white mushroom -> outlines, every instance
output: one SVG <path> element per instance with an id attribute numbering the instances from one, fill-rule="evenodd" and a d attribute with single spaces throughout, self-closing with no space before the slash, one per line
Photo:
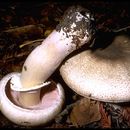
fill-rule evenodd
<path id="1" fill-rule="evenodd" d="M 47 87 L 41 89 L 41 98 L 39 104 L 38 104 L 34 106 L 29 109 L 22 107 L 21 106 L 18 99 L 19 99 L 19 96 L 20 92 L 15 91 L 11 90 L 10 85 L 10 80 L 15 74 L 15 76 L 19 76 L 22 74 L 14 72 L 7 75 L 0 81 L 0 91 L 1 111 L 9 120 L 19 125 L 24 126 L 31 126 L 44 125 L 53 120 L 55 117 L 62 109 L 65 99 L 64 91 L 62 87 L 58 82 L 58 84 L 52 83 Z"/>
<path id="2" fill-rule="evenodd" d="M 126 102 L 130 101 L 130 38 L 126 36 L 120 35 L 115 38 L 111 45 L 104 49 L 97 49 L 96 51 L 86 50 L 75 55 L 66 60 L 64 64 L 61 66 L 60 71 L 61 75 L 68 86 L 77 93 L 83 96 L 91 98 L 97 100 L 109 102 Z"/>
<path id="3" fill-rule="evenodd" d="M 46 82 L 51 75 L 58 67 L 64 59 L 68 55 L 75 50 L 79 48 L 86 43 L 88 45 L 90 40 L 93 35 L 92 18 L 89 11 L 81 7 L 72 7 L 67 10 L 61 22 L 56 28 L 42 43 L 42 44 L 35 48 L 27 58 L 23 66 L 21 74 L 10 74 L 6 76 L 2 79 L 0 84 L 1 94 L 1 110 L 7 118 L 16 123 L 22 125 L 36 125 L 43 124 L 51 120 L 61 109 L 63 102 L 64 98 L 64 94 L 62 90 L 60 85 L 56 85 L 57 89 L 54 96 L 59 94 L 59 96 L 54 97 L 56 103 L 50 103 L 50 107 L 46 106 L 46 108 L 42 110 L 43 105 L 45 101 L 41 101 L 42 96 L 44 100 L 45 95 L 40 95 L 45 88 L 49 90 L 51 82 Z M 52 97 L 51 93 L 46 93 L 48 94 Z M 46 99 L 46 103 L 48 103 L 48 99 Z"/>

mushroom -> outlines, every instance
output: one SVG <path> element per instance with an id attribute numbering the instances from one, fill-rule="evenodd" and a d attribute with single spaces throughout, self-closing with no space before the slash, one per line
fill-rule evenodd
<path id="1" fill-rule="evenodd" d="M 0 95 L 0 100 L 1 104 L 0 108 L 2 113 L 11 121 L 21 126 L 33 126 L 44 125 L 53 120 L 54 117 L 61 111 L 65 100 L 64 91 L 61 85 L 62 84 L 57 83 L 57 85 L 53 80 L 49 86 L 44 88 L 41 88 L 40 95 L 41 96 L 40 101 L 39 103 L 33 106 L 30 106 L 30 108 L 27 108 L 20 105 L 18 98 L 19 100 L 20 94 L 22 92 L 13 91 L 10 86 L 10 81 L 13 76 L 19 76 L 22 74 L 20 73 L 13 72 L 5 76 L 0 82 Z M 34 99 L 33 97 L 32 101 Z M 30 98 L 29 95 L 28 97 Z M 34 97 L 36 97 L 35 95 Z M 27 100 L 29 100 L 28 98 Z M 31 94 L 31 91 L 30 92 Z"/>
<path id="2" fill-rule="evenodd" d="M 22 68 L 22 73 L 12 73 L 4 77 L 1 81 L 0 86 L 1 92 L 0 96 L 1 104 L 1 110 L 6 117 L 15 123 L 21 125 L 33 126 L 36 125 L 44 124 L 48 122 L 56 116 L 61 110 L 61 106 L 63 105 L 64 97 L 63 89 L 59 83 L 54 85 L 52 90 L 51 84 L 53 83 L 48 80 L 49 78 L 59 66 L 64 59 L 66 57 L 72 52 L 78 49 L 85 44 L 89 44 L 92 37 L 94 33 L 94 30 L 92 24 L 93 18 L 88 10 L 83 8 L 79 6 L 71 6 L 65 13 L 61 22 L 57 26 L 55 30 L 43 41 L 41 45 L 37 46 L 29 55 L 26 60 Z M 45 89 L 49 90 L 45 94 Z M 47 104 L 46 106 L 43 104 Z"/>
<path id="3" fill-rule="evenodd" d="M 130 100 L 130 39 L 128 36 L 124 35 L 119 35 L 114 38 L 114 39 L 112 43 L 107 47 L 103 49 L 97 49 L 93 52 L 92 49 L 85 50 L 76 54 L 76 55 L 69 57 L 65 62 L 60 68 L 60 73 L 63 79 L 68 86 L 77 93 L 82 96 L 96 100 L 108 102 L 112 102 L 116 103 L 123 102 L 129 102 Z"/>

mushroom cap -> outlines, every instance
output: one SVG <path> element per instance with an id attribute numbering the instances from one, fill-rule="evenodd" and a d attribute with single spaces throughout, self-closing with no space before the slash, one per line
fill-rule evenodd
<path id="1" fill-rule="evenodd" d="M 44 125 L 48 123 L 54 119 L 55 117 L 62 109 L 65 99 L 64 91 L 61 85 L 58 83 L 50 89 L 48 88 L 44 89 L 42 95 L 44 95 L 41 99 L 42 101 L 40 107 L 39 105 L 30 109 L 30 108 L 28 109 L 21 107 L 20 106 L 17 102 L 16 100 L 18 100 L 18 95 L 17 91 L 10 91 L 10 87 L 9 82 L 11 78 L 15 75 L 20 76 L 20 73 L 18 73 L 14 72 L 7 75 L 0 81 L 0 109 L 1 111 L 8 119 L 16 124 L 23 126 L 33 126 Z M 56 96 L 58 92 L 58 96 L 54 97 L 55 94 Z M 14 97 L 10 99 L 9 97 Z M 45 100 L 48 99 L 49 97 L 49 100 Z M 50 85 L 49 87 L 51 87 Z M 16 96 L 13 96 L 14 95 Z"/>
<path id="2" fill-rule="evenodd" d="M 86 50 L 75 55 L 67 59 L 64 64 L 61 65 L 60 69 L 60 73 L 63 79 L 70 88 L 80 95 L 96 100 L 108 102 L 126 102 L 130 101 L 130 38 L 124 35 L 120 35 L 116 37 L 115 38 L 111 45 L 104 49 L 99 49 L 95 51 L 87 50 Z"/>

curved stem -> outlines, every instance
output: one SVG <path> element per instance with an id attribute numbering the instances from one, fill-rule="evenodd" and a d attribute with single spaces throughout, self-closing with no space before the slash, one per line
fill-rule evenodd
<path id="1" fill-rule="evenodd" d="M 20 80 L 23 89 L 30 89 L 30 90 L 36 86 L 40 85 L 46 81 L 57 68 L 61 63 L 65 57 L 75 50 L 79 48 L 90 40 L 93 34 L 93 29 L 91 25 L 91 20 L 94 20 L 91 16 L 89 11 L 81 7 L 72 7 L 68 9 L 63 18 L 63 20 L 56 28 L 42 43 L 42 44 L 35 48 L 27 58 L 23 66 L 21 75 Z M 25 104 L 29 104 L 34 105 L 39 102 L 40 98 L 40 92 L 36 92 L 37 96 L 35 94 L 24 92 L 26 93 L 21 93 L 20 103 Z M 35 99 L 34 102 L 31 100 Z M 85 12 L 85 13 L 82 12 L 86 11 Z M 81 14 L 86 14 L 84 15 Z"/>

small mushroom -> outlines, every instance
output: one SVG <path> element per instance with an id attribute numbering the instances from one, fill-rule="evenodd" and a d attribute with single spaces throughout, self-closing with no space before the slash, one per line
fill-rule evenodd
<path id="1" fill-rule="evenodd" d="M 6 76 L 2 79 L 0 84 L 1 94 L 1 110 L 7 118 L 17 124 L 24 125 L 28 125 L 32 126 L 46 123 L 55 117 L 56 114 L 60 111 L 63 104 L 64 98 L 64 94 L 60 84 L 55 85 L 55 89 L 50 89 L 52 84 L 48 79 L 52 74 L 59 66 L 66 56 L 68 56 L 70 53 L 79 48 L 86 43 L 89 45 L 89 42 L 92 37 L 94 33 L 92 23 L 93 19 L 94 20 L 89 11 L 79 6 L 72 6 L 66 11 L 62 21 L 57 26 L 55 30 L 43 41 L 41 45 L 40 45 L 33 50 L 27 58 L 23 66 L 22 71 L 20 74 L 13 73 Z M 49 92 L 44 93 L 46 88 Z M 47 98 L 53 99 L 52 101 Z M 46 106 L 43 104 L 47 104 Z"/>
<path id="2" fill-rule="evenodd" d="M 130 100 L 130 39 L 128 36 L 122 35 L 118 35 L 110 45 L 104 49 L 98 49 L 94 51 L 90 50 L 85 50 L 67 59 L 60 69 L 60 73 L 62 77 L 68 86 L 77 93 L 83 96 L 93 99 L 108 102 L 129 102 Z"/>

